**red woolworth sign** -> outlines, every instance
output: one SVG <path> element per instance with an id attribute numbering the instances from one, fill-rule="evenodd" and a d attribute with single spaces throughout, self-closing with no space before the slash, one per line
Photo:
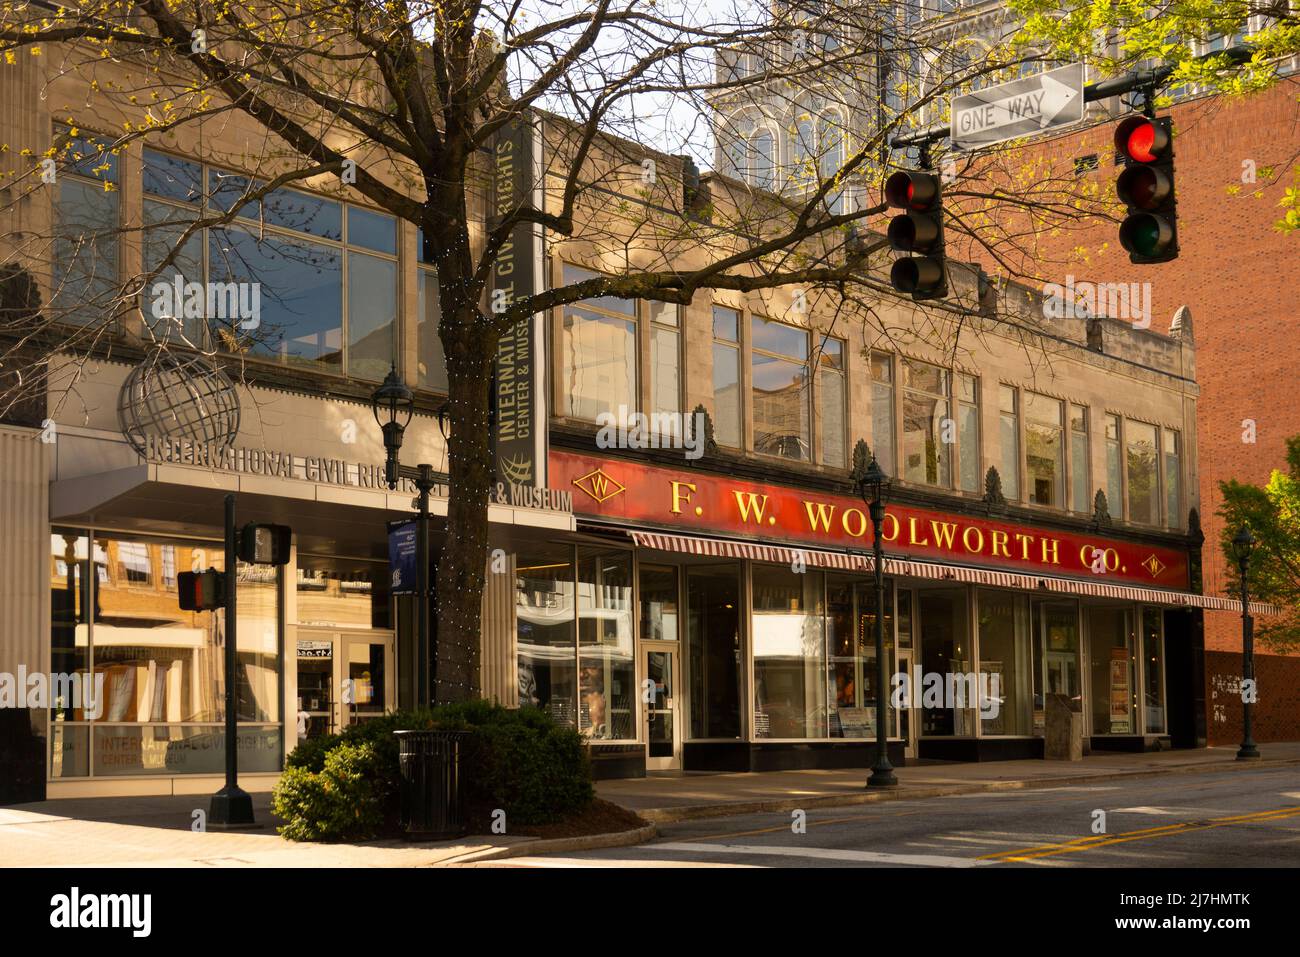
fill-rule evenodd
<path id="1" fill-rule="evenodd" d="M 716 532 L 742 535 L 752 540 L 869 549 L 874 538 L 866 506 L 858 499 L 659 468 L 626 461 L 559 452 L 550 453 L 550 486 L 573 491 L 574 512 L 641 525 L 672 526 L 684 533 L 705 534 Z M 1024 573 L 1064 575 L 1174 589 L 1187 589 L 1189 582 L 1186 552 L 1099 536 L 1056 531 L 907 506 L 888 505 L 882 533 L 889 553 L 917 559 L 932 559 L 1011 570 Z"/>

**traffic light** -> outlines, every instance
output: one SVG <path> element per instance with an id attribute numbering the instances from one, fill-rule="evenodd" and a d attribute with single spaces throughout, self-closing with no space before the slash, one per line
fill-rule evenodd
<path id="1" fill-rule="evenodd" d="M 913 254 L 896 260 L 892 266 L 890 279 L 894 290 L 909 294 L 917 301 L 944 297 L 948 292 L 945 273 L 942 204 L 940 181 L 938 175 L 917 171 L 899 171 L 891 175 L 885 182 L 885 196 L 887 204 L 906 211 L 891 218 L 886 235 L 894 250 Z"/>
<path id="2" fill-rule="evenodd" d="M 1116 183 L 1118 197 L 1127 207 L 1126 216 L 1120 228 L 1120 242 L 1134 264 L 1167 262 L 1177 258 L 1176 203 L 1171 119 L 1167 117 L 1152 118 L 1135 116 L 1122 121 L 1115 131 L 1115 144 L 1125 166 Z"/>
<path id="3" fill-rule="evenodd" d="M 239 559 L 250 564 L 285 565 L 289 560 L 292 531 L 289 526 L 281 525 L 251 523 L 244 526 L 239 536 Z"/>
<path id="4" fill-rule="evenodd" d="M 201 572 L 182 572 L 177 575 L 179 606 L 182 611 L 209 611 L 224 607 L 225 599 L 225 574 L 212 569 Z"/>

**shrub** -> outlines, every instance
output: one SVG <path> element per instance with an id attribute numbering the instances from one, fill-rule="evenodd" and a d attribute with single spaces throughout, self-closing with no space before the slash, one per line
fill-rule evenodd
<path id="1" fill-rule="evenodd" d="M 294 823 L 294 814 L 316 814 L 317 800 L 286 802 L 280 811 L 280 792 L 303 794 L 304 782 L 324 773 L 339 750 L 363 748 L 372 757 L 369 772 L 373 805 L 381 808 L 380 821 L 386 831 L 396 828 L 400 799 L 400 767 L 396 731 L 429 729 L 469 731 L 461 745 L 460 766 L 468 824 L 483 829 L 495 809 L 504 809 L 510 824 L 530 825 L 551 823 L 586 807 L 595 795 L 584 740 L 575 730 L 557 725 L 548 713 L 533 708 L 509 709 L 480 699 L 424 709 L 398 711 L 347 727 L 343 732 L 303 742 L 289 755 L 277 794 L 276 813 Z M 294 836 L 316 830 L 315 821 L 281 830 L 286 837 L 297 840 L 319 840 L 332 838 Z"/>
<path id="2" fill-rule="evenodd" d="M 287 839 L 299 841 L 333 841 L 362 840 L 375 836 L 385 821 L 388 799 L 387 790 L 380 780 L 380 760 L 375 748 L 368 744 L 339 743 L 324 755 L 319 772 L 300 767 L 288 767 L 276 786 L 273 797 L 273 813 L 287 821 L 278 831 Z"/>

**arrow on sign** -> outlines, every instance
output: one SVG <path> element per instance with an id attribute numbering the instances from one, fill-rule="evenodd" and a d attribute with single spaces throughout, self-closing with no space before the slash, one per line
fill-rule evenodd
<path id="1" fill-rule="evenodd" d="M 1080 65 L 1074 64 L 1056 70 L 1016 80 L 969 94 L 954 97 L 952 107 L 952 136 L 954 148 L 962 149 L 973 148 L 1081 121 L 1083 112 L 1083 71 Z"/>
<path id="2" fill-rule="evenodd" d="M 1045 73 L 1039 90 L 1011 96 L 986 104 L 992 121 L 986 124 L 986 128 L 994 128 L 1037 118 L 1040 129 L 1044 128 L 1062 112 L 1079 94 L 1077 90 L 1058 81 Z"/>

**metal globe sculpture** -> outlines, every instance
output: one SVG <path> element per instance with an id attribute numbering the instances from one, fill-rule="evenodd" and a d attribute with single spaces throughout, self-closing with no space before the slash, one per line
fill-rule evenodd
<path id="1" fill-rule="evenodd" d="M 233 444 L 238 433 L 240 421 L 240 405 L 236 387 L 226 373 L 198 354 L 175 355 L 169 352 L 160 351 L 148 357 L 132 370 L 123 384 L 119 395 L 118 418 L 123 435 L 142 457 L 146 457 L 148 436 L 182 440 L 223 449 Z"/>

